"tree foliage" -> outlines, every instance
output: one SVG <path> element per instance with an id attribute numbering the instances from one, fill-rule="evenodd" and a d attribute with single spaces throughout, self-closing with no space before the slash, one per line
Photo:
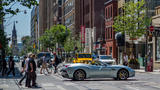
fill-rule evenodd
<path id="1" fill-rule="evenodd" d="M 131 1 L 126 3 L 125 3 L 122 9 L 125 11 L 120 15 L 118 15 L 115 19 L 114 24 L 113 26 L 115 31 L 125 33 L 128 35 L 129 35 L 129 37 L 133 39 L 133 38 L 137 38 L 140 37 L 146 33 L 146 22 L 145 18 L 146 14 L 146 8 L 144 7 L 145 1 L 143 0 L 139 0 L 141 1 L 134 2 L 134 0 Z"/>
<path id="2" fill-rule="evenodd" d="M 23 44 L 23 49 L 21 53 L 26 54 L 30 52 L 33 52 L 34 48 L 33 49 L 33 45 L 31 45 L 31 37 L 29 36 L 24 36 L 24 38 L 23 36 L 21 40 Z"/>
<path id="3" fill-rule="evenodd" d="M 44 34 L 39 38 L 41 39 L 39 39 L 41 44 L 43 47 L 44 48 L 48 48 L 52 50 L 55 48 L 57 42 L 60 46 L 62 46 L 63 47 L 65 43 L 65 42 L 67 39 L 67 38 L 70 34 L 70 30 L 68 29 L 63 25 L 56 25 L 52 26 L 49 30 L 46 30 Z"/>

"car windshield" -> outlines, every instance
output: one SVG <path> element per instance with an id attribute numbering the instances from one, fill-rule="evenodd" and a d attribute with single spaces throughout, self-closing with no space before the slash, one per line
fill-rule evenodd
<path id="1" fill-rule="evenodd" d="M 112 57 L 110 56 L 100 56 L 100 59 L 112 59 Z"/>
<path id="2" fill-rule="evenodd" d="M 43 57 L 44 55 L 45 54 L 46 54 L 46 57 L 50 58 L 51 55 L 49 54 L 51 53 L 40 53 L 36 56 L 39 58 Z"/>
<path id="3" fill-rule="evenodd" d="M 91 54 L 78 54 L 78 58 L 91 58 Z"/>

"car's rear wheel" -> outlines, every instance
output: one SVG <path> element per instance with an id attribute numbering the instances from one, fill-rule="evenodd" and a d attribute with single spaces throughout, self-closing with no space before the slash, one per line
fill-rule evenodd
<path id="1" fill-rule="evenodd" d="M 119 71 L 117 75 L 118 79 L 121 80 L 127 80 L 127 79 L 129 76 L 129 74 L 127 70 L 123 69 L 119 70 Z"/>
<path id="2" fill-rule="evenodd" d="M 86 75 L 84 71 L 82 70 L 78 70 L 74 72 L 74 76 L 73 80 L 79 80 L 77 81 L 81 80 L 84 80 Z"/>

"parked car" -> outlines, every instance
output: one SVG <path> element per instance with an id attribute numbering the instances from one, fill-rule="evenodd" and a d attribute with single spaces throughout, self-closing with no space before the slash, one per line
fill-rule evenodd
<path id="1" fill-rule="evenodd" d="M 83 80 L 89 78 L 114 78 L 116 80 L 125 80 L 130 77 L 134 77 L 135 75 L 135 71 L 129 67 L 128 66 L 118 65 L 109 65 L 100 61 L 93 61 L 89 64 L 78 63 L 70 64 L 65 64 L 61 70 L 60 70 L 62 77 L 71 79 L 76 80 Z"/>
<path id="2" fill-rule="evenodd" d="M 97 61 L 98 60 L 105 63 L 110 64 L 115 64 L 115 59 L 111 58 L 113 57 L 109 55 L 100 55 L 97 57 Z"/>
<path id="3" fill-rule="evenodd" d="M 42 58 L 45 54 L 46 56 L 47 62 L 50 62 L 51 60 L 51 53 L 47 52 L 39 52 L 41 53 L 37 54 L 37 66 L 40 67 L 41 66 L 43 61 Z"/>

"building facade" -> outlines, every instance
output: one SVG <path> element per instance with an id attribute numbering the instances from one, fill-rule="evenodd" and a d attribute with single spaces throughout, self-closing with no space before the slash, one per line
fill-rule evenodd
<path id="1" fill-rule="evenodd" d="M 153 25 L 155 29 L 154 28 L 154 33 L 155 33 L 152 38 L 153 46 L 153 68 L 156 69 L 160 69 L 160 34 L 158 34 L 160 29 L 160 21 L 159 23 L 160 17 L 160 6 L 156 7 L 155 15 L 156 13 L 156 15 L 152 17 L 152 25 Z"/>
<path id="2" fill-rule="evenodd" d="M 31 43 L 33 46 L 33 48 L 39 48 L 40 47 L 39 40 L 40 35 L 39 30 L 39 7 L 37 6 L 33 8 L 31 12 Z"/>
<path id="3" fill-rule="evenodd" d="M 14 24 L 12 32 L 12 55 L 14 56 L 18 56 L 18 52 L 17 39 L 17 34 L 16 30 L 15 21 Z"/>
<path id="4" fill-rule="evenodd" d="M 91 33 L 91 44 L 90 42 L 91 50 L 89 51 L 94 52 L 101 54 L 103 54 L 106 52 L 103 52 L 103 48 L 102 47 L 103 43 L 100 43 L 100 41 L 104 41 L 105 36 L 104 23 L 104 7 L 105 9 L 104 2 L 105 4 L 106 0 L 100 0 L 102 1 L 96 0 L 81 0 L 79 1 L 80 7 L 79 5 L 80 11 L 79 10 L 80 16 L 80 25 L 86 28 L 89 28 Z M 101 48 L 96 48 L 97 44 L 100 44 Z M 94 47 L 95 45 L 95 49 Z"/>
<path id="5" fill-rule="evenodd" d="M 106 47 L 106 54 L 108 55 L 112 55 L 113 58 L 117 58 L 117 52 L 116 54 L 117 50 L 117 49 L 115 37 L 115 32 L 112 26 L 114 22 L 114 18 L 117 16 L 118 4 L 117 0 L 110 0 L 106 2 L 105 3 L 105 19 L 106 17 L 105 24 L 105 33 Z"/>

